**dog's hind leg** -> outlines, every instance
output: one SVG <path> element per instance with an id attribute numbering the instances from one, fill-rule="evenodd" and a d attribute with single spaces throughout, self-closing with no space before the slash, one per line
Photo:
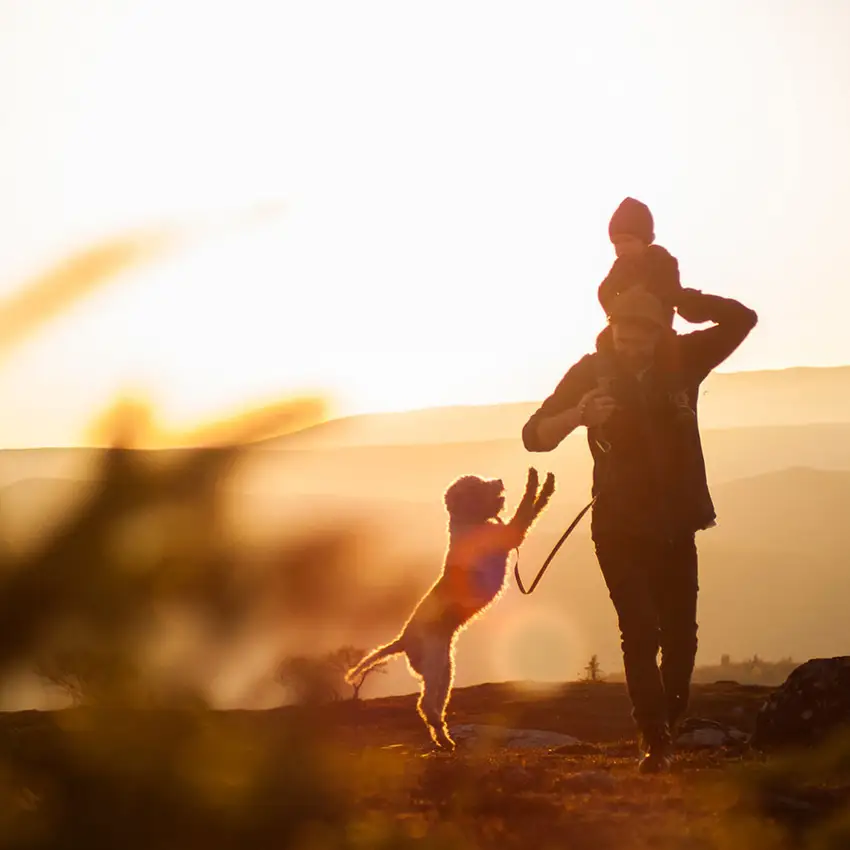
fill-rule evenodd
<path id="1" fill-rule="evenodd" d="M 453 677 L 451 669 L 447 669 L 443 674 L 434 692 L 433 699 L 433 717 L 434 733 L 437 742 L 443 749 L 454 750 L 456 746 L 450 735 L 445 718 Z"/>
<path id="2" fill-rule="evenodd" d="M 451 641 L 442 640 L 433 642 L 424 655 L 422 667 L 422 689 L 417 707 L 427 726 L 433 740 L 441 749 L 454 750 L 456 745 L 451 738 L 445 723 L 445 712 L 453 679 L 453 665 Z"/>
<path id="3" fill-rule="evenodd" d="M 364 658 L 354 667 L 347 671 L 344 677 L 347 684 L 352 684 L 356 678 L 358 676 L 390 657 L 405 652 L 404 634 L 392 642 L 375 650 Z"/>

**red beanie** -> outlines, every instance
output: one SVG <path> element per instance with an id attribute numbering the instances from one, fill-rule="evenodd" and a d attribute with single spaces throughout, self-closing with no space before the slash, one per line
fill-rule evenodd
<path id="1" fill-rule="evenodd" d="M 655 238 L 653 217 L 647 205 L 631 197 L 627 197 L 621 203 L 611 218 L 609 225 L 609 237 L 613 243 L 616 235 L 630 235 L 639 239 L 648 245 L 652 244 Z"/>

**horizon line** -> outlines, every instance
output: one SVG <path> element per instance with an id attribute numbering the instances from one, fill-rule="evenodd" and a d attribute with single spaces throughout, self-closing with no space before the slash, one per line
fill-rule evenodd
<path id="1" fill-rule="evenodd" d="M 330 417 L 322 421 L 298 430 L 269 437 L 254 443 L 245 444 L 246 449 L 257 447 L 267 442 L 305 434 L 333 424 L 371 417 L 388 416 L 444 411 L 539 404 L 543 399 L 500 400 L 430 405 L 405 408 L 364 410 Z M 799 365 L 773 368 L 736 370 L 715 370 L 711 375 L 735 376 L 762 375 L 795 372 L 824 372 L 850 369 L 850 363 L 824 366 Z M 105 450 L 120 448 L 106 444 L 85 443 L 81 442 L 70 444 L 27 445 L 0 445 L 0 451 Z M 223 448 L 228 446 L 144 445 L 130 451 L 169 451 Z M 767 426 L 728 426 L 741 428 L 748 427 L 771 427 Z M 835 423 L 812 422 L 808 425 Z"/>

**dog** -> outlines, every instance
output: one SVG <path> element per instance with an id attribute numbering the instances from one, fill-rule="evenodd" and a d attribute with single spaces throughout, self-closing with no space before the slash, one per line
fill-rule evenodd
<path id="1" fill-rule="evenodd" d="M 509 553 L 521 545 L 534 522 L 547 505 L 555 489 L 554 475 L 550 472 L 541 488 L 536 469 L 530 467 L 524 495 L 513 517 L 506 523 L 498 517 L 506 504 L 502 479 L 485 480 L 468 474 L 453 482 L 445 492 L 444 500 L 449 516 L 449 542 L 441 575 L 417 605 L 401 632 L 393 641 L 372 651 L 345 675 L 349 683 L 367 670 L 395 655 L 405 654 L 410 671 L 420 680 L 421 687 L 417 710 L 437 747 L 451 752 L 455 747 L 445 722 L 445 714 L 453 682 L 455 642 L 461 630 L 493 604 L 505 588 Z"/>

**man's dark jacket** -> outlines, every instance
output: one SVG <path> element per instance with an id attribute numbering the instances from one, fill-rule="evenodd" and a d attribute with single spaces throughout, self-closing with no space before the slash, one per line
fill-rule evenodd
<path id="1" fill-rule="evenodd" d="M 670 539 L 714 525 L 715 511 L 708 488 L 697 418 L 698 389 L 707 375 L 737 349 L 758 321 L 756 313 L 737 301 L 684 289 L 678 310 L 689 322 L 713 322 L 714 326 L 682 335 L 672 334 L 662 343 L 653 365 L 640 381 L 618 365 L 610 326 L 599 335 L 595 352 L 584 356 L 569 371 L 522 429 L 523 442 L 527 451 L 542 451 L 537 436 L 538 421 L 577 406 L 583 395 L 598 385 L 600 377 L 608 380 L 618 407 L 603 426 L 588 428 L 588 442 L 594 461 L 592 494 L 596 496 L 591 525 L 593 540 L 611 533 Z"/>

